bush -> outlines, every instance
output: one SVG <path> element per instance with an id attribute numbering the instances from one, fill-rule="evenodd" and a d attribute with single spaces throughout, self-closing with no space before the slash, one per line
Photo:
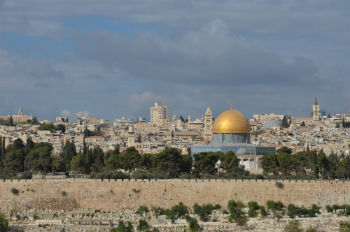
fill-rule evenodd
<path id="1" fill-rule="evenodd" d="M 329 205 L 326 205 L 326 209 L 328 213 L 329 213 L 333 212 L 333 208 Z"/>
<path id="2" fill-rule="evenodd" d="M 230 200 L 228 203 L 228 209 L 230 213 L 230 222 L 233 219 L 237 224 L 241 226 L 243 225 L 247 222 L 247 218 L 244 215 L 244 213 L 240 207 L 239 208 L 238 202 L 233 201 L 235 200 Z"/>
<path id="3" fill-rule="evenodd" d="M 189 222 L 189 231 L 192 232 L 198 232 L 200 231 L 200 227 L 198 223 L 197 219 L 191 217 L 187 215 L 186 218 L 187 222 Z"/>
<path id="4" fill-rule="evenodd" d="M 201 220 L 207 222 L 205 221 L 209 221 L 209 216 L 213 210 L 217 209 L 218 206 L 214 206 L 211 204 L 204 204 L 201 206 L 200 207 L 197 203 L 193 206 L 193 210 L 195 214 L 199 215 Z"/>
<path id="5" fill-rule="evenodd" d="M 146 221 L 142 219 L 141 220 L 140 218 L 139 223 L 137 227 L 137 231 L 143 232 L 141 231 L 147 231 L 150 227 L 147 222 L 148 221 Z"/>
<path id="6" fill-rule="evenodd" d="M 94 173 L 95 172 L 90 173 L 90 178 L 99 179 L 129 179 L 130 177 L 130 176 L 122 172 L 114 170 L 105 170 L 105 171 Z"/>
<path id="7" fill-rule="evenodd" d="M 15 188 L 11 188 L 11 190 L 10 190 L 12 194 L 17 195 L 19 195 L 19 190 Z"/>
<path id="8" fill-rule="evenodd" d="M 284 232 L 300 232 L 304 231 L 300 228 L 300 223 L 298 221 L 294 220 L 292 221 L 290 221 L 284 228 Z"/>
<path id="9" fill-rule="evenodd" d="M 138 209 L 136 213 L 140 215 L 144 215 L 146 213 L 150 211 L 148 209 L 147 206 L 141 205 Z"/>
<path id="10" fill-rule="evenodd" d="M 257 204 L 258 203 L 254 201 L 250 201 L 249 203 L 248 201 L 248 206 L 249 210 L 248 211 L 248 215 L 249 217 L 253 217 L 257 216 L 257 212 L 256 211 L 261 207 Z"/>
<path id="11" fill-rule="evenodd" d="M 266 202 L 267 208 L 271 210 L 282 211 L 284 207 L 283 203 L 279 201 L 277 202 L 275 202 L 270 200 Z"/>
<path id="12" fill-rule="evenodd" d="M 0 214 L 0 232 L 4 232 L 8 231 L 8 224 L 9 224 L 8 220 L 7 220 L 5 215 L 1 213 Z"/>
<path id="13" fill-rule="evenodd" d="M 275 185 L 277 188 L 283 189 L 284 188 L 284 184 L 281 182 L 276 182 Z"/>
<path id="14" fill-rule="evenodd" d="M 260 213 L 261 217 L 263 217 L 267 216 L 267 214 L 266 210 L 264 206 L 260 206 Z"/>
<path id="15" fill-rule="evenodd" d="M 349 222 L 341 221 L 339 224 L 339 232 L 350 232 L 350 224 Z"/>
<path id="16" fill-rule="evenodd" d="M 317 227 L 311 227 L 313 226 L 309 227 L 308 227 L 305 232 L 317 232 L 318 231 Z"/>

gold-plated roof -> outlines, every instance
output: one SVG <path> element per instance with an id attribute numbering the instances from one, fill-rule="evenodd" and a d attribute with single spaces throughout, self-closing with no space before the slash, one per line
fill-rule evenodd
<path id="1" fill-rule="evenodd" d="M 214 133 L 250 133 L 250 128 L 249 123 L 245 116 L 240 112 L 236 110 L 232 109 L 232 105 L 230 109 L 225 111 L 218 116 L 214 123 L 213 132 Z"/>

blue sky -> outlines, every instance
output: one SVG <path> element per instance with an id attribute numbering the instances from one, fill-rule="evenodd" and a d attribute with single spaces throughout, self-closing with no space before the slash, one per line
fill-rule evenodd
<path id="1" fill-rule="evenodd" d="M 0 114 L 12 114 L 17 112 L 18 107 L 23 107 L 24 113 L 37 115 L 41 119 L 51 119 L 62 114 L 73 117 L 86 113 L 110 119 L 121 116 L 134 117 L 140 116 L 149 117 L 149 107 L 157 100 L 170 107 L 171 113 L 199 118 L 209 105 L 216 116 L 231 105 L 249 117 L 253 114 L 270 112 L 303 116 L 310 115 L 313 98 L 318 97 L 321 108 L 330 113 L 349 112 L 350 104 L 350 49 L 349 38 L 350 2 L 346 0 L 237 0 L 233 1 L 223 0 L 212 1 L 176 0 L 119 1 L 111 0 L 94 1 L 90 0 L 60 1 L 35 0 L 21 1 L 0 0 Z"/>

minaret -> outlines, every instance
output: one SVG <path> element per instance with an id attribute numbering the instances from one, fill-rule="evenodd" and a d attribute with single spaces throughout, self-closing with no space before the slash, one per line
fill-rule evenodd
<path id="1" fill-rule="evenodd" d="M 20 107 L 18 111 L 18 116 L 22 116 L 23 114 L 22 109 Z"/>
<path id="2" fill-rule="evenodd" d="M 320 106 L 319 106 L 317 98 L 316 97 L 314 103 L 312 107 L 313 113 L 313 120 L 316 121 L 320 120 Z"/>
<path id="3" fill-rule="evenodd" d="M 187 121 L 187 125 L 189 131 L 190 130 L 191 118 L 189 114 Z"/>
<path id="4" fill-rule="evenodd" d="M 204 131 L 204 135 L 205 139 L 210 140 L 212 136 L 213 123 L 212 114 L 210 107 L 208 105 L 208 107 L 205 114 Z"/>

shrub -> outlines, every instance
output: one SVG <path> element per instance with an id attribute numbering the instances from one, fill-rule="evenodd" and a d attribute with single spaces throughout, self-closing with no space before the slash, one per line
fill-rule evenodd
<path id="1" fill-rule="evenodd" d="M 300 232 L 304 231 L 300 228 L 300 223 L 298 221 L 294 220 L 292 221 L 290 221 L 284 228 L 284 232 Z"/>
<path id="2" fill-rule="evenodd" d="M 237 204 L 238 208 L 242 209 L 246 207 L 246 206 L 242 201 L 238 200 L 237 199 Z"/>
<path id="3" fill-rule="evenodd" d="M 5 215 L 1 213 L 0 214 L 0 231 L 2 232 L 4 232 L 8 231 L 8 224 L 9 224 L 8 220 L 7 220 Z"/>
<path id="4" fill-rule="evenodd" d="M 198 215 L 199 215 L 201 220 L 207 222 L 205 221 L 209 221 L 209 215 L 211 214 L 212 210 L 217 209 L 211 204 L 204 204 L 201 206 L 199 206 L 196 202 L 193 207 L 193 212 Z"/>
<path id="5" fill-rule="evenodd" d="M 186 219 L 189 224 L 189 231 L 192 232 L 198 232 L 200 231 L 200 227 L 198 223 L 197 219 L 191 217 L 187 215 L 186 218 Z"/>
<path id="6" fill-rule="evenodd" d="M 238 205 L 238 203 L 233 200 L 230 200 L 228 203 L 228 209 L 230 213 L 230 222 L 233 219 L 237 224 L 241 226 L 245 224 L 247 222 L 247 218 L 244 216 L 244 212 L 242 210 Z"/>
<path id="7" fill-rule="evenodd" d="M 350 224 L 349 222 L 341 221 L 339 224 L 339 232 L 350 232 Z"/>
<path id="8" fill-rule="evenodd" d="M 257 214 L 256 210 L 258 210 L 260 208 L 258 204 L 256 204 L 258 203 L 254 201 L 250 201 L 249 203 L 248 201 L 248 206 L 249 210 L 248 211 L 248 215 L 249 217 L 253 217 L 257 216 Z"/>
<path id="9" fill-rule="evenodd" d="M 275 202 L 270 200 L 266 202 L 267 208 L 271 210 L 282 211 L 284 207 L 283 203 L 279 201 L 277 202 Z"/>
<path id="10" fill-rule="evenodd" d="M 333 210 L 331 206 L 330 205 L 326 205 L 326 209 L 328 213 L 334 212 L 333 211 Z"/>
<path id="11" fill-rule="evenodd" d="M 19 195 L 19 190 L 15 188 L 11 188 L 11 190 L 10 190 L 12 194 L 17 195 Z"/>
<path id="12" fill-rule="evenodd" d="M 137 231 L 143 232 L 141 231 L 147 231 L 150 227 L 148 223 L 146 223 L 148 222 L 142 219 L 141 220 L 140 218 L 139 223 L 137 227 Z"/>
<path id="13" fill-rule="evenodd" d="M 275 185 L 277 188 L 283 189 L 284 188 L 284 184 L 281 182 L 276 182 Z"/>
<path id="14" fill-rule="evenodd" d="M 144 215 L 146 213 L 150 211 L 148 209 L 147 206 L 141 205 L 138 209 L 136 213 L 140 215 Z"/>
<path id="15" fill-rule="evenodd" d="M 63 191 L 62 190 L 61 194 L 64 198 L 65 197 L 68 195 L 67 192 Z"/>
<path id="16" fill-rule="evenodd" d="M 308 227 L 305 232 L 317 232 L 318 231 L 317 227 L 311 227 L 313 226 L 309 227 Z"/>
<path id="17" fill-rule="evenodd" d="M 263 217 L 267 216 L 267 214 L 266 210 L 264 206 L 260 206 L 260 213 L 261 217 Z"/>

